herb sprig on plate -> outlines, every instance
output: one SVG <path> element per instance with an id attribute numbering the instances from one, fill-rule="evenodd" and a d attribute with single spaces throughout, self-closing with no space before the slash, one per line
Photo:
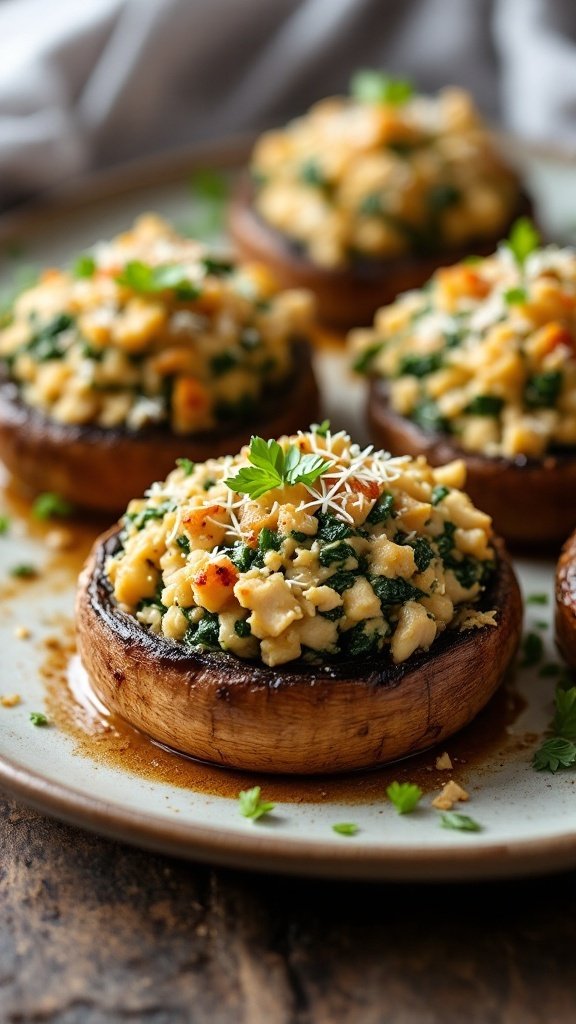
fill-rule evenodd
<path id="1" fill-rule="evenodd" d="M 274 488 L 286 485 L 300 484 L 311 485 L 331 467 L 332 463 L 318 454 L 302 454 L 296 445 L 289 445 L 286 451 L 274 440 L 266 440 L 257 436 L 252 436 L 248 456 L 250 467 L 240 469 L 236 475 L 225 480 L 226 485 L 233 491 L 246 494 L 253 499 L 257 499 Z"/>

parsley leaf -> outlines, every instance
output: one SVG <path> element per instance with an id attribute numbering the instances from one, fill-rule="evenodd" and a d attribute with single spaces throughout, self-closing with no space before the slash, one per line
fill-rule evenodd
<path id="1" fill-rule="evenodd" d="M 38 570 L 34 565 L 27 563 L 21 563 L 13 566 L 9 571 L 11 576 L 15 578 L 26 579 L 30 579 L 35 578 L 38 574 Z"/>
<path id="2" fill-rule="evenodd" d="M 423 794 L 421 788 L 415 784 L 407 782 L 401 783 L 394 781 L 387 788 L 386 792 L 388 797 L 395 807 L 399 814 L 411 813 L 415 809 Z"/>
<path id="3" fill-rule="evenodd" d="M 522 659 L 520 663 L 521 667 L 526 667 L 534 665 L 541 661 L 544 651 L 544 646 L 542 638 L 539 634 L 532 632 L 528 632 L 523 638 L 521 647 L 522 651 Z"/>
<path id="4" fill-rule="evenodd" d="M 520 217 L 513 225 L 506 243 L 519 266 L 522 267 L 530 254 L 537 249 L 540 244 L 540 235 L 533 223 L 528 217 Z"/>
<path id="5" fill-rule="evenodd" d="M 433 506 L 438 505 L 450 492 L 450 488 L 443 485 L 436 485 L 432 490 L 431 498 L 431 502 Z"/>
<path id="6" fill-rule="evenodd" d="M 353 77 L 351 81 L 350 90 L 353 97 L 361 102 L 374 103 L 387 103 L 395 105 L 402 105 L 414 95 L 414 85 L 406 79 L 394 79 L 378 71 L 372 70 L 360 70 Z"/>
<path id="7" fill-rule="evenodd" d="M 187 273 L 182 267 L 174 264 L 152 266 L 139 260 L 129 260 L 116 278 L 117 282 L 141 294 L 154 294 L 169 290 L 173 291 L 179 300 L 188 301 L 198 298 L 200 291 L 196 284 L 191 282 Z"/>
<path id="8" fill-rule="evenodd" d="M 240 814 L 254 821 L 258 820 L 272 811 L 275 807 L 275 803 L 262 801 L 261 796 L 261 786 L 256 786 L 251 789 L 239 793 L 238 797 Z"/>
<path id="9" fill-rule="evenodd" d="M 92 277 L 96 269 L 96 261 L 93 255 L 89 253 L 82 253 L 76 260 L 73 266 L 72 271 L 74 277 L 79 279 Z"/>
<path id="10" fill-rule="evenodd" d="M 316 453 L 303 455 L 296 446 L 290 444 L 285 452 L 275 440 L 265 441 L 262 437 L 252 436 L 248 456 L 251 467 L 242 468 L 236 475 L 225 480 L 226 485 L 235 492 L 248 494 L 252 498 L 257 499 L 270 490 L 284 484 L 293 485 L 299 483 L 311 485 L 333 464 Z"/>
<path id="11" fill-rule="evenodd" d="M 29 716 L 30 722 L 35 726 L 46 726 L 50 723 L 47 717 L 44 713 L 38 712 L 31 712 Z"/>
<path id="12" fill-rule="evenodd" d="M 570 740 L 576 740 L 576 687 L 574 686 L 568 689 L 557 689 L 555 697 L 556 710 L 552 726 L 555 736 Z"/>
<path id="13" fill-rule="evenodd" d="M 46 492 L 39 495 L 34 502 L 32 508 L 32 513 L 35 518 L 41 520 L 48 520 L 54 518 L 66 518 L 72 515 L 74 511 L 74 506 L 68 501 L 56 493 Z"/>
<path id="14" fill-rule="evenodd" d="M 476 832 L 481 831 L 482 826 L 469 816 L 457 812 L 449 811 L 441 814 L 441 827 L 455 830 Z"/>
<path id="15" fill-rule="evenodd" d="M 311 427 L 312 432 L 321 437 L 325 438 L 330 430 L 330 419 L 325 419 L 319 424 L 312 424 Z"/>
<path id="16" fill-rule="evenodd" d="M 540 605 L 547 605 L 549 602 L 548 593 L 534 593 L 527 596 L 525 600 L 527 604 Z"/>
<path id="17" fill-rule="evenodd" d="M 356 835 L 359 830 L 358 825 L 354 823 L 337 823 L 332 825 L 332 830 L 336 833 L 340 835 L 348 836 L 352 836 Z"/>
<path id="18" fill-rule="evenodd" d="M 520 287 L 516 287 L 508 289 L 504 292 L 503 297 L 508 306 L 523 304 L 527 302 L 527 293 L 525 289 Z"/>
<path id="19" fill-rule="evenodd" d="M 544 742 L 534 754 L 532 764 L 535 770 L 539 771 L 546 770 L 555 773 L 560 766 L 565 767 L 570 767 L 576 764 L 576 744 L 570 740 L 559 737 L 552 737 Z"/>
<path id="20" fill-rule="evenodd" d="M 8 531 L 10 527 L 10 519 L 8 515 L 4 514 L 0 514 L 0 535 L 5 535 Z"/>
<path id="21" fill-rule="evenodd" d="M 189 476 L 194 470 L 195 466 L 195 462 L 186 457 L 181 457 L 176 459 L 176 466 L 182 469 L 185 476 Z"/>

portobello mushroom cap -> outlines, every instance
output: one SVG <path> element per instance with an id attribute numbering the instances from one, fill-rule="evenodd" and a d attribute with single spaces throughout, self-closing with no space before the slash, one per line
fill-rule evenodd
<path id="1" fill-rule="evenodd" d="M 496 541 L 497 563 L 495 574 L 480 603 L 482 609 L 498 608 L 497 625 L 443 633 L 427 653 L 417 653 L 395 666 L 388 655 L 363 659 L 341 659 L 315 666 L 298 660 L 273 669 L 223 652 L 205 654 L 151 633 L 116 605 L 105 571 L 106 558 L 115 552 L 119 543 L 118 525 L 97 540 L 80 578 L 76 606 L 78 644 L 81 658 L 97 697 L 112 711 L 155 740 L 196 758 L 238 769 L 275 773 L 324 774 L 373 767 L 410 755 L 438 743 L 470 722 L 493 695 L 517 650 L 521 629 L 522 607 L 518 584 L 502 542 Z"/>
<path id="2" fill-rule="evenodd" d="M 438 268 L 456 263 L 473 252 L 480 256 L 490 255 L 502 237 L 507 235 L 513 222 L 520 216 L 533 214 L 532 202 L 522 192 L 515 211 L 498 235 L 488 239 L 471 239 L 464 245 L 421 255 L 409 254 L 380 259 L 355 258 L 348 266 L 335 269 L 325 268 L 311 261 L 300 246 L 267 223 L 254 208 L 254 187 L 248 178 L 241 182 L 232 199 L 229 217 L 229 230 L 240 258 L 261 261 L 269 266 L 283 287 L 303 287 L 311 290 L 316 295 L 318 316 L 327 325 L 341 330 L 371 324 L 376 309 L 391 302 L 399 293 L 422 286 Z"/>
<path id="3" fill-rule="evenodd" d="M 449 435 L 424 431 L 413 421 L 400 415 L 391 408 L 386 381 L 374 378 L 370 384 L 368 403 L 368 420 L 372 439 L 378 447 L 382 447 L 394 454 L 424 455 L 432 466 L 439 466 L 456 459 L 464 459 L 467 469 L 466 490 L 475 504 L 492 517 L 495 529 L 508 543 L 520 545 L 559 545 L 576 524 L 576 453 L 549 454 L 540 459 L 518 456 L 514 459 L 486 456 L 465 450 Z"/>
<path id="4" fill-rule="evenodd" d="M 558 563 L 556 573 L 555 612 L 555 620 L 556 640 L 561 654 L 571 668 L 576 670 L 576 531 L 574 531 L 563 546 Z"/>
<path id="5" fill-rule="evenodd" d="M 309 343 L 298 340 L 293 347 L 294 369 L 290 376 L 268 391 L 262 398 L 256 415 L 252 419 L 238 422 L 232 420 L 213 430 L 189 435 L 174 434 L 168 426 L 156 425 L 133 431 L 123 428 L 107 428 L 59 423 L 22 400 L 17 384 L 5 378 L 0 380 L 0 457 L 12 474 L 32 493 L 47 491 L 55 492 L 75 505 L 101 512 L 118 513 L 124 510 L 132 497 L 142 494 L 153 480 L 164 478 L 173 469 L 177 457 L 186 456 L 198 463 L 237 450 L 256 432 L 273 437 L 292 433 L 318 415 L 318 392 Z"/>

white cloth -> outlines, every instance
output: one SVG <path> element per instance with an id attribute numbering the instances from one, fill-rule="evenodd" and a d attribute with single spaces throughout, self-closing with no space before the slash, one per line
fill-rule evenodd
<path id="1" fill-rule="evenodd" d="M 452 82 L 470 88 L 487 114 L 529 138 L 576 143 L 576 5 L 573 0 L 203 0 L 3 0 L 0 9 L 0 204 L 84 172 L 137 156 L 233 132 L 260 128 L 293 115 L 322 95 L 345 90 L 355 67 L 378 67 L 413 78 L 425 91 Z"/>

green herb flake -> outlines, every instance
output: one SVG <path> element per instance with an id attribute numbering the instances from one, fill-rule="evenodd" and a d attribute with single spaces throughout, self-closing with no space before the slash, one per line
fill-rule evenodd
<path id="1" fill-rule="evenodd" d="M 368 346 L 356 359 L 353 364 L 353 370 L 357 373 L 361 374 L 368 373 L 375 358 L 381 351 L 384 345 L 384 341 L 378 341 Z"/>
<path id="2" fill-rule="evenodd" d="M 245 817 L 250 819 L 255 822 L 268 814 L 275 808 L 275 804 L 271 802 L 266 802 L 261 799 L 261 786 L 256 786 L 248 790 L 240 792 L 238 796 L 240 814 Z"/>
<path id="3" fill-rule="evenodd" d="M 381 72 L 373 70 L 360 70 L 352 78 L 350 88 L 352 97 L 360 102 L 373 103 L 387 103 L 393 105 L 404 105 L 414 94 L 414 86 L 408 79 L 394 79 Z"/>
<path id="4" fill-rule="evenodd" d="M 386 491 L 381 494 L 372 507 L 365 521 L 373 526 L 384 522 L 394 515 L 394 497 L 392 493 Z"/>
<path id="5" fill-rule="evenodd" d="M 427 376 L 441 368 L 443 359 L 442 352 L 434 352 L 423 356 L 407 355 L 401 359 L 398 375 L 409 375 L 421 378 Z"/>
<path id="6" fill-rule="evenodd" d="M 531 220 L 527 217 L 520 217 L 513 225 L 506 243 L 519 266 L 523 267 L 527 257 L 539 247 L 541 241 L 539 233 Z"/>
<path id="7" fill-rule="evenodd" d="M 303 455 L 295 445 L 289 445 L 286 451 L 274 440 L 267 441 L 257 436 L 252 436 L 248 456 L 250 467 L 240 469 L 236 476 L 226 479 L 225 483 L 233 491 L 247 494 L 252 498 L 257 499 L 273 488 L 300 483 L 310 486 L 333 464 L 315 453 Z"/>
<path id="8" fill-rule="evenodd" d="M 49 720 L 45 714 L 41 712 L 31 712 L 29 715 L 29 720 L 34 726 L 41 727 L 49 725 Z"/>
<path id="9" fill-rule="evenodd" d="M 489 395 L 478 395 L 473 398 L 464 410 L 465 414 L 472 415 L 490 417 L 495 417 L 499 415 L 504 405 L 504 400 L 501 396 Z"/>
<path id="10" fill-rule="evenodd" d="M 431 504 L 436 507 L 450 492 L 450 488 L 443 485 L 438 485 L 433 488 L 431 496 Z"/>
<path id="11" fill-rule="evenodd" d="M 11 520 L 7 514 L 0 514 L 0 535 L 4 535 L 8 533 L 11 524 Z"/>
<path id="12" fill-rule="evenodd" d="M 525 289 L 521 287 L 514 287 L 507 290 L 503 293 L 503 297 L 506 304 L 510 306 L 524 304 L 527 302 L 527 294 Z"/>
<path id="13" fill-rule="evenodd" d="M 185 476 L 191 475 L 195 468 L 195 462 L 186 457 L 181 457 L 176 459 L 176 466 L 182 469 Z"/>
<path id="14" fill-rule="evenodd" d="M 347 823 L 344 822 L 340 823 L 332 824 L 332 830 L 337 834 L 350 837 L 350 836 L 354 836 L 358 833 L 359 829 L 358 825 L 354 823 Z"/>
<path id="15" fill-rule="evenodd" d="M 234 624 L 234 629 L 237 636 L 241 638 L 245 638 L 251 635 L 251 629 L 249 624 L 246 619 L 237 619 Z"/>
<path id="16" fill-rule="evenodd" d="M 527 382 L 524 391 L 524 401 L 529 409 L 554 408 L 561 391 L 563 382 L 563 372 L 559 371 L 548 371 L 531 376 Z"/>
<path id="17" fill-rule="evenodd" d="M 190 222 L 187 226 L 187 232 L 194 236 L 202 238 L 213 235 L 223 230 L 224 226 L 229 192 L 229 186 L 225 177 L 220 172 L 206 168 L 197 171 L 190 177 L 189 184 L 195 205 Z"/>
<path id="18" fill-rule="evenodd" d="M 469 816 L 458 812 L 449 811 L 441 814 L 441 827 L 449 829 L 461 831 L 478 832 L 482 830 L 482 826 Z"/>
<path id="19" fill-rule="evenodd" d="M 530 605 L 549 605 L 549 597 L 547 593 L 532 593 L 526 597 L 526 603 Z"/>
<path id="20" fill-rule="evenodd" d="M 69 518 L 74 512 L 74 506 L 67 500 L 55 493 L 51 492 L 44 492 L 37 497 L 32 506 L 32 513 L 35 518 L 39 520 L 48 520 L 56 518 Z"/>
<path id="21" fill-rule="evenodd" d="M 319 424 L 311 424 L 311 431 L 318 436 L 319 436 L 325 439 L 330 430 L 330 419 L 325 419 Z"/>
<path id="22" fill-rule="evenodd" d="M 78 257 L 73 266 L 72 271 L 74 277 L 79 279 L 90 278 L 94 275 L 97 266 L 95 258 L 89 253 L 83 253 Z"/>
<path id="23" fill-rule="evenodd" d="M 544 651 L 544 644 L 541 636 L 534 632 L 528 632 L 523 638 L 521 646 L 522 658 L 520 663 L 521 667 L 528 667 L 538 664 L 542 659 Z"/>
<path id="24" fill-rule="evenodd" d="M 559 737 L 554 737 L 545 740 L 538 750 L 534 754 L 532 763 L 533 767 L 536 771 L 541 771 L 546 770 L 552 773 L 556 773 L 560 767 L 573 767 L 576 763 L 576 744 L 570 740 Z"/>
<path id="25" fill-rule="evenodd" d="M 152 266 L 139 260 L 129 260 L 124 266 L 121 272 L 115 277 L 118 283 L 140 294 L 156 294 L 166 291 L 172 291 L 177 299 L 184 301 L 192 301 L 198 298 L 201 292 L 198 286 L 190 281 L 187 271 L 183 268 L 175 264 Z"/>
<path id="26" fill-rule="evenodd" d="M 555 697 L 556 710 L 552 726 L 555 735 L 564 739 L 576 740 L 576 686 L 566 689 L 557 689 Z"/>
<path id="27" fill-rule="evenodd" d="M 38 571 L 34 565 L 27 563 L 21 563 L 13 566 L 9 571 L 9 573 L 12 577 L 22 579 L 31 579 L 37 577 Z"/>
<path id="28" fill-rule="evenodd" d="M 386 791 L 387 795 L 399 814 L 405 814 L 413 812 L 422 797 L 423 793 L 419 786 L 410 782 L 401 783 L 394 781 L 388 786 Z"/>

